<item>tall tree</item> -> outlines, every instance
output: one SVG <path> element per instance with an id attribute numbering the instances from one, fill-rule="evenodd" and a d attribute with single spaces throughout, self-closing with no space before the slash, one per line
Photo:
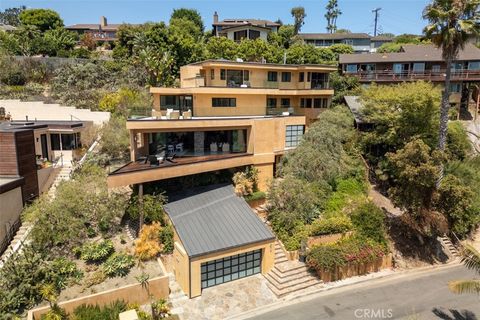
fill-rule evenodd
<path id="1" fill-rule="evenodd" d="M 204 29 L 204 24 L 200 14 L 197 10 L 193 9 L 182 8 L 178 9 L 174 9 L 170 19 L 170 23 L 174 19 L 186 19 L 192 21 L 203 33 Z"/>
<path id="2" fill-rule="evenodd" d="M 42 32 L 59 27 L 63 27 L 63 21 L 60 17 L 58 13 L 52 10 L 48 9 L 27 9 L 20 13 L 19 18 L 23 25 L 34 26 L 38 28 Z"/>
<path id="3" fill-rule="evenodd" d="M 438 148 L 443 151 L 446 145 L 448 125 L 448 112 L 450 107 L 449 98 L 449 93 L 452 63 L 457 57 L 459 50 L 462 49 L 469 38 L 480 34 L 480 10 L 479 12 L 480 1 L 476 0 L 434 0 L 423 10 L 423 18 L 428 20 L 429 24 L 425 27 L 424 32 L 425 36 L 430 39 L 438 47 L 442 49 L 442 55 L 446 63 L 446 68 L 445 87 L 442 96 L 442 101 L 440 115 L 440 124 L 439 131 Z M 442 172 L 440 179 L 443 177 L 443 167 Z"/>
<path id="4" fill-rule="evenodd" d="M 306 16 L 305 9 L 302 7 L 295 7 L 291 9 L 291 14 L 293 18 L 294 16 L 294 33 L 295 35 L 298 34 L 304 24 L 304 20 Z"/>
<path id="5" fill-rule="evenodd" d="M 326 7 L 327 13 L 326 11 L 325 17 L 327 20 L 327 26 L 326 28 L 328 33 L 334 33 L 337 31 L 337 27 L 336 23 L 337 19 L 342 13 L 340 9 L 338 7 L 338 1 L 336 0 L 329 0 L 329 1 Z"/>
<path id="6" fill-rule="evenodd" d="M 19 6 L 21 7 L 8 8 L 6 9 L 2 12 L 0 12 L 0 23 L 3 24 L 14 26 L 18 26 L 20 23 L 19 15 L 22 12 L 27 8 L 24 6 Z"/>

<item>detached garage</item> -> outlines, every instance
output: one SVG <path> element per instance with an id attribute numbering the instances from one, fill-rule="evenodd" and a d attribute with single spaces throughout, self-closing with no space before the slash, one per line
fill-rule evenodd
<path id="1" fill-rule="evenodd" d="M 173 195 L 169 195 L 169 203 L 164 207 L 174 227 L 175 233 L 174 266 L 176 279 L 186 294 L 191 298 L 201 295 L 203 289 L 260 273 L 265 274 L 274 266 L 274 245 L 275 237 L 272 233 L 255 214 L 245 200 L 235 194 L 232 185 L 214 185 L 192 189 Z"/>

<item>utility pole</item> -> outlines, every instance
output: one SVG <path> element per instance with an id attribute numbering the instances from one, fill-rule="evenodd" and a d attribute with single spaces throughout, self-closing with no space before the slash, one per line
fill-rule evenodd
<path id="1" fill-rule="evenodd" d="M 378 18 L 378 12 L 383 8 L 377 8 L 372 10 L 372 12 L 376 13 L 375 14 L 375 19 L 374 36 L 378 35 L 377 34 L 377 30 Z"/>

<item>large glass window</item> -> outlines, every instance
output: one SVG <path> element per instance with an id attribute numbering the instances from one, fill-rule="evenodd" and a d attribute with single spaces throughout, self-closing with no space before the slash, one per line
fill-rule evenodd
<path id="1" fill-rule="evenodd" d="M 254 30 L 249 30 L 249 38 L 251 39 L 255 39 L 260 38 L 260 31 Z"/>
<path id="2" fill-rule="evenodd" d="M 277 76 L 278 78 L 278 73 L 275 71 L 269 71 L 268 74 L 268 81 L 272 82 L 276 82 L 278 81 Z"/>
<path id="3" fill-rule="evenodd" d="M 257 250 L 207 262 L 201 264 L 201 288 L 204 289 L 213 286 L 260 273 L 261 271 L 262 250 Z"/>
<path id="4" fill-rule="evenodd" d="M 300 72 L 299 75 L 299 82 L 304 82 L 305 74 L 304 72 Z"/>
<path id="5" fill-rule="evenodd" d="M 276 108 L 277 104 L 277 99 L 275 98 L 267 98 L 267 108 Z"/>
<path id="6" fill-rule="evenodd" d="M 221 69 L 220 72 L 220 79 L 222 80 L 226 80 L 226 71 L 225 69 Z"/>
<path id="7" fill-rule="evenodd" d="M 212 98 L 212 107 L 236 107 L 236 98 Z"/>
<path id="8" fill-rule="evenodd" d="M 186 111 L 194 109 L 193 108 L 193 101 L 192 96 L 187 96 L 181 95 L 177 96 L 171 95 L 163 95 L 165 96 L 160 96 L 160 109 L 163 110 L 171 109 L 178 110 Z"/>
<path id="9" fill-rule="evenodd" d="M 425 63 L 414 63 L 413 66 L 413 72 L 418 73 L 423 73 L 425 70 Z"/>
<path id="10" fill-rule="evenodd" d="M 247 38 L 247 30 L 241 30 L 243 31 L 238 31 L 234 32 L 234 40 L 237 41 L 241 41 L 243 39 Z"/>
<path id="11" fill-rule="evenodd" d="M 60 134 L 50 134 L 51 142 L 51 146 L 52 150 L 57 151 L 61 150 L 60 139 Z"/>
<path id="12" fill-rule="evenodd" d="M 468 65 L 468 70 L 480 70 L 480 61 L 475 61 L 477 62 L 469 62 Z"/>
<path id="13" fill-rule="evenodd" d="M 346 68 L 346 72 L 349 73 L 356 73 L 358 69 L 358 68 L 357 64 L 347 64 Z"/>
<path id="14" fill-rule="evenodd" d="M 290 106 L 290 99 L 288 98 L 282 98 L 281 101 L 281 107 L 284 108 L 289 108 Z"/>
<path id="15" fill-rule="evenodd" d="M 76 143 L 74 134 L 61 134 L 62 148 L 64 150 L 71 150 L 75 149 L 75 143 Z"/>
<path id="16" fill-rule="evenodd" d="M 282 72 L 282 82 L 291 82 L 291 72 Z"/>
<path id="17" fill-rule="evenodd" d="M 300 142 L 303 136 L 304 132 L 304 126 L 302 125 L 289 125 L 287 126 L 286 127 L 286 147 L 288 148 L 292 147 L 296 147 Z"/>

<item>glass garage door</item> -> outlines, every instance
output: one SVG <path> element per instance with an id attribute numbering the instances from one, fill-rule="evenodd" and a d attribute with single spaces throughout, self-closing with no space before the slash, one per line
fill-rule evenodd
<path id="1" fill-rule="evenodd" d="M 261 273 L 261 267 L 262 251 L 260 250 L 251 251 L 249 252 L 231 256 L 225 258 L 214 260 L 201 264 L 201 285 L 202 289 L 223 283 L 246 277 L 251 275 Z"/>

